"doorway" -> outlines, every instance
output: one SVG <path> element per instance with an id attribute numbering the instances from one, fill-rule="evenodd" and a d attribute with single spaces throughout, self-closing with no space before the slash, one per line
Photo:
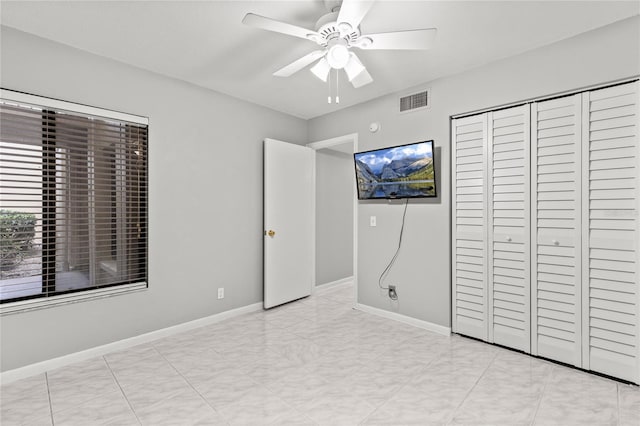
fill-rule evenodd
<path id="1" fill-rule="evenodd" d="M 357 202 L 353 164 L 353 153 L 357 151 L 357 133 L 334 138 L 315 142 L 306 145 L 316 151 L 315 168 L 314 172 L 315 200 L 314 210 L 315 214 L 315 253 L 313 290 L 331 287 L 353 282 L 356 302 L 357 303 Z"/>

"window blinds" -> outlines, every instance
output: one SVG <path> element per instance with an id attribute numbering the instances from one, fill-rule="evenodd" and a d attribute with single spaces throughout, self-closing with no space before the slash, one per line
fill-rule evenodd
<path id="1" fill-rule="evenodd" d="M 48 104 L 25 103 L 0 98 L 0 213 L 1 251 L 0 300 L 6 302 L 147 281 L 147 157 L 148 125 L 111 116 L 127 116 L 87 107 L 91 113 L 75 111 Z"/>

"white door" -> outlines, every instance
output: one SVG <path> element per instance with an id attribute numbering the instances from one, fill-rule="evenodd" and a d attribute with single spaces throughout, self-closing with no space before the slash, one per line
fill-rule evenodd
<path id="1" fill-rule="evenodd" d="M 531 168 L 532 182 L 532 285 L 532 338 L 531 353 L 581 367 L 581 319 L 582 315 L 581 246 L 582 235 L 581 218 L 581 201 L 582 115 L 581 94 L 532 104 L 531 122 L 532 144 Z"/>
<path id="2" fill-rule="evenodd" d="M 313 200 L 314 196 L 313 173 L 315 152 L 307 147 L 270 139 L 264 141 L 264 308 L 271 308 L 310 295 L 312 290 L 314 249 L 313 244 L 314 221 Z"/>
<path id="3" fill-rule="evenodd" d="M 530 351 L 530 175 L 529 155 L 530 151 L 530 108 L 527 104 L 488 113 L 488 211 L 489 234 L 488 249 L 489 258 L 488 279 L 489 341 L 526 352 Z"/>
<path id="4" fill-rule="evenodd" d="M 639 260 L 638 248 L 640 241 L 638 215 L 640 198 L 638 176 L 640 168 L 640 157 L 638 99 L 638 82 L 588 92 L 583 94 L 585 152 L 583 156 L 583 288 L 582 292 L 583 310 L 583 367 L 589 369 L 638 383 L 640 379 L 640 360 L 639 302 L 640 292 L 638 272 Z"/>
<path id="5" fill-rule="evenodd" d="M 487 301 L 487 225 L 486 221 L 487 171 L 486 161 L 487 121 L 487 114 L 473 116 L 452 120 L 452 173 L 455 184 L 452 190 L 452 282 L 452 331 L 487 341 L 488 318 Z"/>

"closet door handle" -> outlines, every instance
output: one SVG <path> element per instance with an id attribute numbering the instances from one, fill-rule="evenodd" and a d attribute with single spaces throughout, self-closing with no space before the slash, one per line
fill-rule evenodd
<path id="1" fill-rule="evenodd" d="M 512 240 L 513 239 L 509 236 L 507 236 L 506 239 L 506 241 L 511 242 Z"/>
<path id="2" fill-rule="evenodd" d="M 559 245 L 559 241 L 555 239 L 554 240 L 553 238 L 552 243 L 557 246 Z"/>

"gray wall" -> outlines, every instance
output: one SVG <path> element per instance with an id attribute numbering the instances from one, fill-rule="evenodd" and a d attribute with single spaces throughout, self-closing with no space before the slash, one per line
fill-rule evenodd
<path id="1" fill-rule="evenodd" d="M 268 137 L 305 144 L 307 127 L 305 121 L 217 93 L 144 71 L 4 27 L 1 34 L 1 87 L 150 117 L 149 178 L 150 184 L 149 289 L 142 292 L 26 313 L 4 316 L 0 319 L 2 371 L 11 369 L 262 301 L 262 139 Z M 216 288 L 225 286 L 225 300 L 216 300 Z"/>
<path id="2" fill-rule="evenodd" d="M 353 160 L 352 155 L 329 149 L 316 150 L 316 286 L 353 276 L 353 216 L 354 186 L 355 182 Z"/>
<path id="3" fill-rule="evenodd" d="M 438 147 L 437 156 L 439 198 L 435 200 L 411 201 L 408 207 L 405 238 L 397 263 L 389 276 L 388 282 L 397 285 L 399 300 L 393 304 L 378 287 L 377 278 L 396 249 L 403 205 L 399 203 L 375 202 L 360 202 L 358 210 L 358 302 L 444 326 L 450 326 L 450 116 L 475 110 L 584 87 L 640 74 L 640 17 L 637 16 L 597 30 L 457 75 L 430 82 L 415 89 L 432 88 L 432 108 L 427 111 L 399 114 L 397 93 L 311 120 L 309 124 L 309 140 L 319 140 L 357 132 L 361 151 L 434 138 Z M 381 122 L 381 131 L 373 134 L 368 131 L 368 124 L 374 121 Z M 368 227 L 371 214 L 377 216 L 377 228 Z"/>

